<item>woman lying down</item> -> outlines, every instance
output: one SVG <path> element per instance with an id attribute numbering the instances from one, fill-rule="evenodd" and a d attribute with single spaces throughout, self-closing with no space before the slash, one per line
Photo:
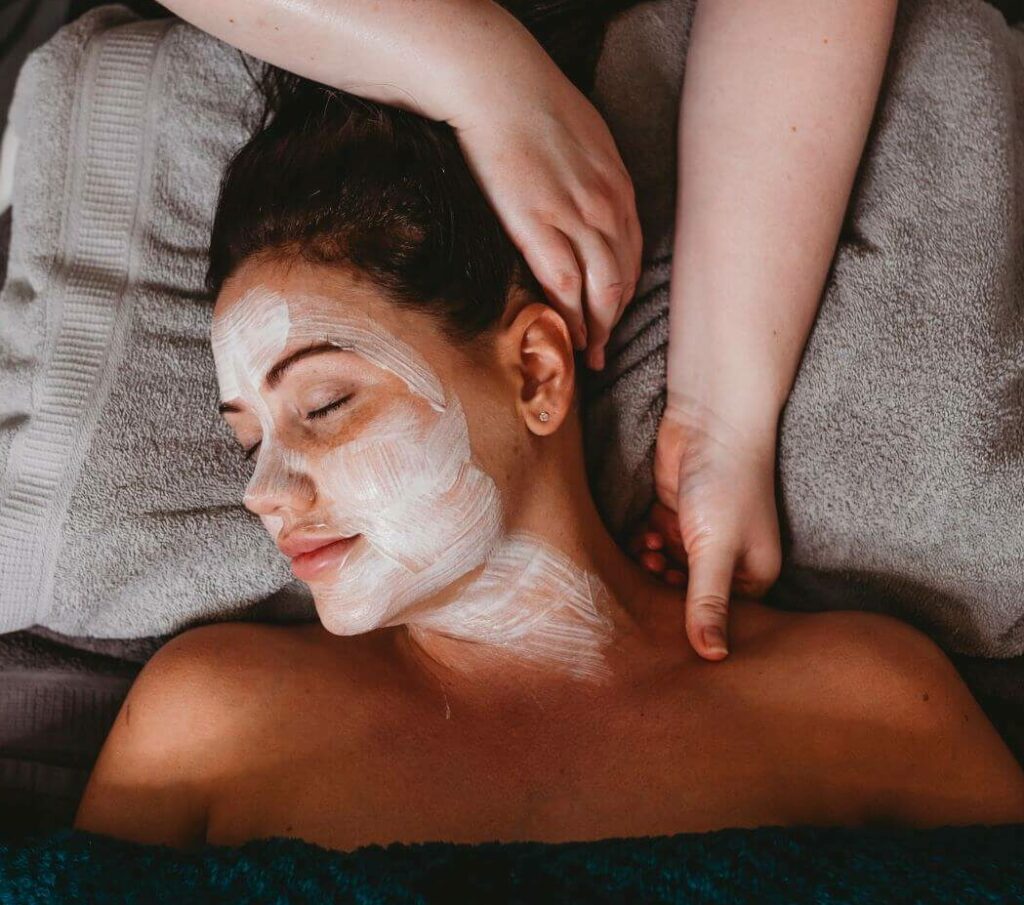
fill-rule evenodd
<path id="1" fill-rule="evenodd" d="M 941 651 L 921 633 L 888 617 L 861 613 L 795 614 L 738 601 L 732 619 L 732 654 L 725 662 L 705 662 L 687 642 L 679 593 L 630 560 L 604 530 L 585 482 L 573 341 L 562 317 L 546 304 L 481 193 L 446 126 L 299 81 L 280 94 L 280 113 L 242 149 L 226 176 L 212 240 L 210 281 L 217 294 L 212 336 L 224 416 L 254 468 L 245 498 L 314 595 L 319 620 L 302 626 L 226 623 L 188 630 L 163 647 L 140 673 L 102 750 L 77 814 L 76 827 L 132 840 L 186 847 L 288 835 L 340 850 L 394 841 L 587 840 L 764 825 L 991 824 L 1024 820 L 1024 774 Z"/>

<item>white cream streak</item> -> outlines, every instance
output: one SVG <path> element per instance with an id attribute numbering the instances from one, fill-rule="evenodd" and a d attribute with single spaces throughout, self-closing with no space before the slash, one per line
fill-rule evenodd
<path id="1" fill-rule="evenodd" d="M 567 557 L 541 540 L 523 532 L 505 536 L 489 558 L 481 575 L 471 583 L 447 606 L 428 610 L 409 625 L 414 638 L 425 630 L 501 648 L 505 653 L 543 667 L 555 666 L 580 677 L 598 677 L 608 672 L 603 652 L 614 627 L 608 614 L 607 590 L 597 577 L 580 569 Z"/>
<path id="2" fill-rule="evenodd" d="M 597 678 L 605 673 L 602 651 L 612 633 L 604 587 L 596 577 L 577 568 L 569 558 L 537 537 L 506 533 L 500 495 L 492 478 L 473 463 L 466 417 L 456 396 L 447 397 L 438 377 L 414 350 L 372 323 L 337 314 L 337 301 L 307 296 L 290 307 L 286 298 L 266 288 L 253 289 L 214 324 L 213 345 L 223 399 L 241 399 L 260 418 L 261 442 L 255 470 L 246 493 L 247 501 L 277 499 L 314 514 L 316 522 L 303 515 L 263 514 L 264 524 L 275 539 L 285 525 L 330 529 L 332 537 L 361 535 L 341 564 L 310 583 L 322 623 L 335 634 L 355 634 L 404 623 L 416 638 L 429 631 L 480 644 L 480 651 L 502 652 L 539 666 L 560 668 L 580 677 Z M 396 396 L 382 414 L 360 433 L 323 454 L 308 454 L 288 446 L 277 431 L 263 377 L 291 343 L 297 350 L 303 343 L 326 342 L 353 352 L 401 379 L 411 393 Z"/>

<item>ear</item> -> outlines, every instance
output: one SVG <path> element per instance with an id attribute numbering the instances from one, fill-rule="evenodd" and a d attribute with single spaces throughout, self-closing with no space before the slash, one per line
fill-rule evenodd
<path id="1" fill-rule="evenodd" d="M 534 302 L 523 307 L 505 330 L 501 340 L 507 360 L 516 374 L 519 385 L 518 408 L 529 430 L 537 436 L 547 436 L 556 432 L 571 411 L 575 387 L 575 363 L 572 339 L 564 319 L 552 307 Z"/>

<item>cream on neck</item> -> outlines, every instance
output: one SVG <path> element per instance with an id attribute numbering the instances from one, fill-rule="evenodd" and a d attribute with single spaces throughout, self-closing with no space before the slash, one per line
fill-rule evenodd
<path id="1" fill-rule="evenodd" d="M 247 496 L 281 499 L 281 506 L 261 517 L 272 535 L 301 528 L 359 537 L 342 564 L 310 584 L 322 623 L 333 634 L 356 634 L 387 626 L 406 625 L 413 640 L 423 642 L 433 633 L 473 644 L 475 656 L 494 655 L 592 680 L 608 675 L 604 650 L 612 638 L 611 599 L 598 577 L 577 567 L 570 557 L 539 536 L 508 530 L 499 491 L 493 479 L 473 461 L 466 418 L 458 399 L 413 349 L 370 321 L 336 313 L 338 303 L 328 298 L 288 298 L 263 287 L 251 290 L 214 324 L 213 345 L 223 399 L 242 401 L 259 419 L 262 442 Z M 310 453 L 287 440 L 264 377 L 287 349 L 323 342 L 352 352 L 401 380 L 409 392 L 392 398 L 385 410 L 357 433 L 323 453 Z"/>

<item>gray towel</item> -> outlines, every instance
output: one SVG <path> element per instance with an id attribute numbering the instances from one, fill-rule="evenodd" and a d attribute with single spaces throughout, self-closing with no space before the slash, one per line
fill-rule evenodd
<path id="1" fill-rule="evenodd" d="M 314 610 L 261 526 L 240 506 L 245 464 L 215 411 L 217 397 L 208 338 L 211 306 L 202 289 L 208 234 L 221 172 L 229 156 L 247 136 L 254 95 L 242 55 L 175 19 L 141 23 L 124 7 L 104 7 L 83 17 L 34 53 L 20 74 L 11 115 L 20 136 L 9 269 L 0 301 L 0 632 L 38 623 L 65 634 L 131 637 L 159 635 L 218 618 L 312 618 Z"/>
<path id="2" fill-rule="evenodd" d="M 951 651 L 999 658 L 1024 653 L 1024 89 L 1024 34 L 981 0 L 903 0 L 883 92 L 835 262 L 780 430 L 780 493 L 786 539 L 786 567 L 773 599 L 786 607 L 871 609 L 895 614 L 925 629 Z M 649 261 L 637 297 L 616 333 L 608 371 L 592 385 L 588 434 L 592 480 L 606 519 L 621 534 L 637 521 L 653 499 L 650 473 L 655 432 L 663 405 L 675 161 L 675 125 L 692 0 L 660 0 L 633 9 L 610 27 L 597 74 L 597 104 L 609 122 L 636 183 Z"/>

